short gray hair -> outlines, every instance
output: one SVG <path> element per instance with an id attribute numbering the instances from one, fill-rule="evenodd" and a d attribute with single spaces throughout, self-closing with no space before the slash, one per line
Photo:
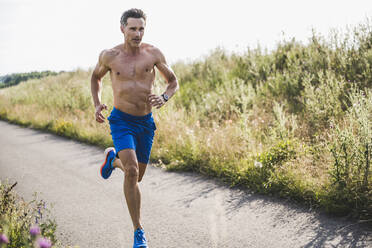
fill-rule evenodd
<path id="1" fill-rule="evenodd" d="M 146 14 L 140 9 L 133 8 L 126 11 L 122 14 L 120 22 L 123 26 L 127 25 L 127 22 L 128 18 L 143 18 L 145 21 L 146 23 Z"/>

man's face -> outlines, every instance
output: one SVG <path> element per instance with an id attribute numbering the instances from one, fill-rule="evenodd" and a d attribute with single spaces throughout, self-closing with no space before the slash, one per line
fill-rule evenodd
<path id="1" fill-rule="evenodd" d="M 125 26 L 121 25 L 121 30 L 123 33 L 125 38 L 125 42 L 134 47 L 139 47 L 143 37 L 146 23 L 144 19 L 142 18 L 131 18 L 131 17 L 127 19 L 127 23 Z"/>

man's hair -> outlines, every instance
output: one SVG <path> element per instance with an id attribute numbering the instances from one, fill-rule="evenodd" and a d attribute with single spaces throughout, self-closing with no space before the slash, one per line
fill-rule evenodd
<path id="1" fill-rule="evenodd" d="M 140 9 L 133 8 L 126 11 L 122 14 L 120 22 L 123 26 L 127 25 L 127 22 L 128 18 L 143 18 L 145 21 L 146 23 L 146 14 Z"/>

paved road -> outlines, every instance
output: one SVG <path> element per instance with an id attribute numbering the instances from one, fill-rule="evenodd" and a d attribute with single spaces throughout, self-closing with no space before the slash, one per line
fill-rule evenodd
<path id="1" fill-rule="evenodd" d="M 150 166 L 141 184 L 143 208 L 143 222 L 151 248 L 218 248 L 253 247 L 257 248 L 274 247 L 372 247 L 372 229 L 360 224 L 349 226 L 351 223 L 308 210 L 285 201 L 249 193 L 243 190 L 227 188 L 213 180 L 189 173 L 172 173 Z M 65 245 L 78 245 L 83 248 L 129 248 L 132 244 L 132 227 L 122 191 L 123 174 L 116 170 L 110 179 L 106 181 L 100 178 L 98 170 L 103 158 L 103 149 L 80 143 L 42 132 L 23 128 L 0 121 L 0 180 L 8 178 L 11 182 L 18 181 L 15 190 L 27 200 L 32 199 L 33 192 L 41 192 L 39 197 L 54 205 L 52 210 L 58 224 L 58 236 Z"/>

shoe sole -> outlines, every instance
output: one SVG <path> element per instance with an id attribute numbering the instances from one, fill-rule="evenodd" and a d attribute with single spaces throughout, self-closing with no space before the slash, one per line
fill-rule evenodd
<path id="1" fill-rule="evenodd" d="M 104 152 L 104 156 L 105 154 L 106 156 L 105 160 L 100 169 L 100 173 L 103 178 L 102 172 L 103 168 L 107 162 L 108 157 L 109 153 L 111 150 L 116 150 L 112 147 L 108 148 L 106 148 Z"/>

